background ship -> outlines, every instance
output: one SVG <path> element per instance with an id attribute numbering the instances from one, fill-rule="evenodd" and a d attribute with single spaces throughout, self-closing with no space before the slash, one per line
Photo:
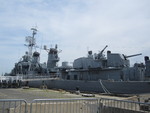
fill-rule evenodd
<path id="1" fill-rule="evenodd" d="M 111 51 L 107 51 L 107 58 L 103 53 L 108 46 L 107 46 L 98 53 L 92 53 L 92 51 L 88 51 L 88 56 L 75 59 L 72 66 L 68 65 L 68 62 L 62 62 L 62 66 L 58 67 L 56 63 L 60 60 L 58 56 L 59 52 L 57 45 L 53 48 L 48 49 L 45 45 L 43 49 L 48 52 L 48 58 L 47 63 L 40 63 L 39 59 L 40 57 L 40 53 L 36 51 L 33 52 L 34 48 L 37 48 L 36 43 L 35 36 L 38 31 L 34 28 L 30 29 L 33 31 L 32 36 L 26 37 L 27 46 L 29 50 L 22 58 L 19 62 L 16 63 L 13 69 L 10 74 L 4 75 L 11 78 L 14 76 L 19 76 L 19 79 L 15 80 L 9 80 L 4 82 L 9 84 L 16 83 L 20 86 L 21 81 L 25 84 L 34 87 L 40 87 L 41 85 L 45 85 L 49 88 L 61 89 L 68 90 L 78 90 L 86 92 L 108 93 L 127 94 L 131 94 L 150 93 L 150 61 L 148 56 L 145 57 L 145 63 L 135 63 L 133 67 L 130 66 L 129 58 L 137 56 L 142 54 L 136 54 L 127 56 L 123 54 L 117 53 L 112 53 Z M 3 85 L 4 80 L 3 79 L 2 83 Z"/>

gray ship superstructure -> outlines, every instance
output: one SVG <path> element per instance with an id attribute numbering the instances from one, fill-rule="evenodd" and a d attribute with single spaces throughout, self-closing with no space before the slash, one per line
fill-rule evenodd
<path id="1" fill-rule="evenodd" d="M 148 56 L 145 57 L 145 63 L 135 63 L 134 66 L 130 66 L 130 62 L 129 58 L 141 55 L 142 54 L 136 54 L 127 56 L 123 54 L 117 53 L 112 53 L 111 51 L 107 51 L 107 55 L 105 56 L 104 52 L 108 46 L 105 46 L 101 51 L 97 53 L 93 53 L 92 51 L 88 51 L 88 57 L 82 57 L 75 59 L 72 66 L 68 65 L 68 62 L 62 62 L 62 66 L 58 66 L 57 63 L 60 59 L 58 55 L 61 51 L 58 51 L 57 45 L 53 48 L 48 49 L 45 45 L 43 49 L 48 52 L 48 58 L 47 63 L 40 63 L 40 53 L 36 51 L 37 46 L 36 44 L 35 35 L 37 31 L 35 28 L 30 29 L 33 31 L 32 36 L 26 37 L 26 39 L 28 50 L 19 62 L 15 64 L 15 67 L 9 75 L 14 76 L 21 76 L 23 82 L 27 82 L 29 86 L 34 87 L 40 87 L 41 85 L 45 85 L 49 88 L 69 90 L 78 90 L 86 92 L 109 93 L 129 94 L 150 93 L 150 61 Z"/>
<path id="2" fill-rule="evenodd" d="M 22 57 L 19 62 L 16 63 L 14 68 L 11 73 L 12 77 L 14 74 L 14 76 L 18 75 L 21 76 L 25 76 L 23 77 L 30 75 L 36 76 L 37 75 L 41 74 L 43 75 L 48 74 L 47 67 L 46 69 L 46 64 L 43 63 L 42 65 L 40 62 L 40 53 L 36 51 L 36 49 L 38 46 L 36 45 L 36 41 L 35 36 L 37 32 L 37 29 L 33 28 L 31 30 L 33 31 L 32 36 L 29 36 L 24 39 L 26 39 L 26 43 L 28 43 L 24 45 L 28 47 L 28 51 L 24 53 L 26 54 L 23 56 Z M 35 50 L 34 52 L 32 51 Z"/>
<path id="3" fill-rule="evenodd" d="M 56 73 L 58 72 L 57 63 L 59 60 L 58 53 L 61 52 L 57 50 L 57 45 L 53 48 L 47 49 L 47 48 L 45 45 L 44 48 L 39 48 L 44 50 L 48 52 L 48 58 L 47 63 L 40 63 L 40 53 L 36 50 L 40 47 L 37 46 L 36 41 L 35 35 L 37 34 L 37 29 L 33 28 L 31 28 L 32 32 L 32 36 L 29 36 L 25 37 L 26 44 L 24 44 L 28 49 L 19 61 L 20 62 L 15 63 L 15 65 L 11 72 L 12 73 L 6 74 L 0 78 L 0 87 L 10 87 L 14 86 L 13 84 L 15 84 L 15 87 L 17 87 L 21 86 L 22 82 L 25 84 L 23 81 L 29 82 L 26 80 L 29 79 L 40 79 L 44 77 L 45 79 L 55 77 L 57 77 L 57 75 Z"/>
<path id="4" fill-rule="evenodd" d="M 135 63 L 134 66 L 130 66 L 130 63 L 129 58 L 141 55 L 141 53 L 127 56 L 123 54 L 117 53 L 112 53 L 111 51 L 107 51 L 107 56 L 105 57 L 103 53 L 107 46 L 103 49 L 103 50 L 98 53 L 92 54 L 92 51 L 89 51 L 87 57 L 83 57 L 75 59 L 73 63 L 73 67 L 71 68 L 70 68 L 63 66 L 60 69 L 62 80 L 57 80 L 55 81 L 55 85 L 51 84 L 51 86 L 64 89 L 70 90 L 74 89 L 75 90 L 76 88 L 81 90 L 82 91 L 96 92 L 115 93 L 135 94 L 140 93 L 150 93 L 150 83 L 149 78 L 150 78 L 149 74 L 150 68 L 150 61 L 148 57 L 145 57 L 145 65 L 142 63 Z"/>
<path id="5" fill-rule="evenodd" d="M 30 36 L 26 37 L 26 42 L 28 43 L 24 45 L 28 47 L 28 50 L 25 55 L 21 58 L 19 62 L 16 63 L 14 68 L 11 73 L 12 77 L 13 75 L 15 76 L 17 75 L 25 77 L 36 76 L 50 76 L 52 72 L 53 73 L 56 73 L 58 69 L 55 67 L 57 67 L 57 63 L 59 60 L 58 53 L 59 51 L 57 49 L 57 45 L 53 48 L 47 49 L 47 48 L 45 45 L 43 49 L 47 51 L 48 55 L 47 65 L 46 63 L 40 63 L 40 53 L 36 51 L 36 48 L 40 48 L 36 45 L 36 41 L 35 36 L 37 32 L 37 29 L 33 28 L 31 30 L 33 31 L 32 36 Z M 42 49 L 41 47 L 40 49 Z M 34 53 L 33 51 L 34 49 Z"/>
<path id="6" fill-rule="evenodd" d="M 139 63 L 135 63 L 133 67 L 130 67 L 130 63 L 128 58 L 140 55 L 142 54 L 138 54 L 127 56 L 126 56 L 123 54 L 115 53 L 111 53 L 111 51 L 107 51 L 107 59 L 103 53 L 104 49 L 106 49 L 107 45 L 102 51 L 97 54 L 95 53 L 93 56 L 92 51 L 90 51 L 88 52 L 88 56 L 86 57 L 82 57 L 75 60 L 74 60 L 73 64 L 73 68 L 68 70 L 67 68 L 66 71 L 68 73 L 62 74 L 62 78 L 64 79 L 73 80 L 83 80 L 92 81 L 96 81 L 100 79 L 103 80 L 122 81 L 140 81 L 145 80 L 145 67 L 143 63 L 137 64 Z"/>

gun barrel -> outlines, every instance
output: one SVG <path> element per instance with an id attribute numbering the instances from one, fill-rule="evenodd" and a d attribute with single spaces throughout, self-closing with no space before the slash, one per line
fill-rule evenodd
<path id="1" fill-rule="evenodd" d="M 102 51 L 99 53 L 103 53 L 103 52 L 108 46 L 107 44 Z"/>
<path id="2" fill-rule="evenodd" d="M 142 53 L 138 54 L 137 54 L 126 56 L 126 58 L 137 56 L 142 55 Z"/>

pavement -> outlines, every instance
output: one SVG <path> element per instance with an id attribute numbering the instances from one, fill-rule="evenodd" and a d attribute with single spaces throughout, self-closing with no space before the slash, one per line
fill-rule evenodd
<path id="1" fill-rule="evenodd" d="M 30 89 L 16 88 L 18 89 L 12 88 L 8 88 L 6 89 L 0 89 L 0 99 L 24 99 L 29 102 L 30 102 L 35 99 L 44 99 L 59 98 L 81 98 L 82 96 L 74 94 L 70 94 L 69 92 L 61 91 L 63 90 L 59 91 L 45 89 L 29 88 Z"/>
<path id="2" fill-rule="evenodd" d="M 137 95 L 133 96 L 134 95 L 125 97 L 123 96 L 116 96 L 110 95 L 98 94 L 94 94 L 94 97 L 83 97 L 83 93 L 79 94 L 74 93 L 65 91 L 63 90 L 56 90 L 46 89 L 30 88 L 25 88 L 27 89 L 21 88 L 9 88 L 3 89 L 5 88 L 1 89 L 0 90 L 0 99 L 24 99 L 28 102 L 30 102 L 35 99 L 51 99 L 55 98 L 59 99 L 64 98 L 107 98 L 112 99 L 127 100 L 131 100 L 138 101 L 138 97 L 140 97 L 141 101 L 144 101 L 144 99 L 150 98 L 150 94 Z"/>

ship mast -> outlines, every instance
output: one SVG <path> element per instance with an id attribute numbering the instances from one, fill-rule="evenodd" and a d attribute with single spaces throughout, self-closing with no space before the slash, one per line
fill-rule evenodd
<path id="1" fill-rule="evenodd" d="M 35 36 L 37 33 L 37 29 L 36 28 L 32 28 L 30 29 L 34 32 L 32 32 L 32 36 L 27 36 L 26 38 L 26 42 L 29 43 L 25 46 L 27 46 L 29 51 L 28 55 L 31 57 L 32 57 L 32 51 L 34 46 L 35 48 L 36 43 Z"/>

